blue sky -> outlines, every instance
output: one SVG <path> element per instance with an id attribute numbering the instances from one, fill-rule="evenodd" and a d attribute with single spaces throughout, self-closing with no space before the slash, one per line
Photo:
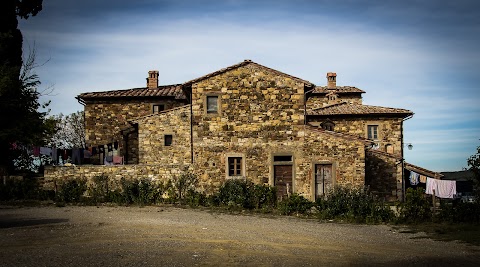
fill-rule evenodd
<path id="1" fill-rule="evenodd" d="M 68 114 L 84 108 L 73 98 L 83 92 L 122 89 L 144 86 L 148 70 L 157 69 L 160 73 L 160 84 L 181 83 L 247 59 L 307 80 L 317 85 L 326 85 L 325 75 L 329 70 L 337 73 L 337 84 L 356 86 L 367 92 L 364 96 L 364 104 L 411 109 L 415 114 L 413 118 L 405 122 L 404 141 L 412 144 L 414 149 L 405 151 L 405 157 L 408 162 L 436 171 L 455 171 L 466 167 L 466 160 L 480 144 L 480 93 L 478 89 L 480 82 L 480 4 L 468 0 L 452 1 L 372 1 L 300 1 L 243 1 L 239 0 L 219 1 L 140 0 L 136 1 L 86 0 L 45 0 L 43 9 L 37 16 L 20 22 L 26 46 L 35 44 L 38 63 L 47 63 L 37 69 L 43 88 L 52 87 L 55 91 L 41 100 L 51 100 L 51 114 Z"/>

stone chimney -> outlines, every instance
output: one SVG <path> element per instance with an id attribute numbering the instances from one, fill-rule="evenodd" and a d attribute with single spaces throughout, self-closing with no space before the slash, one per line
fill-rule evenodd
<path id="1" fill-rule="evenodd" d="M 152 70 L 148 72 L 148 78 L 146 78 L 147 82 L 147 88 L 157 88 L 158 86 L 158 81 L 159 71 L 155 70 Z"/>
<path id="2" fill-rule="evenodd" d="M 327 76 L 327 89 L 336 89 L 336 75 L 337 77 L 336 73 L 332 72 L 328 72 L 326 78 Z"/>

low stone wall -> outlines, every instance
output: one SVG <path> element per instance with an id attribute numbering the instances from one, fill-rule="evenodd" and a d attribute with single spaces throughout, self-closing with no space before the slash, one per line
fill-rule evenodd
<path id="1" fill-rule="evenodd" d="M 120 178 L 125 178 L 126 180 L 141 179 L 147 178 L 153 181 L 164 182 L 176 176 L 178 176 L 189 169 L 187 165 L 161 165 L 114 165 L 113 166 L 97 165 L 67 166 L 46 166 L 44 174 L 44 189 L 49 190 L 56 190 L 56 186 L 61 185 L 65 180 L 80 179 L 87 179 L 87 185 L 91 183 L 93 178 L 97 176 L 104 175 L 108 176 L 110 181 L 114 185 L 122 179 Z"/>

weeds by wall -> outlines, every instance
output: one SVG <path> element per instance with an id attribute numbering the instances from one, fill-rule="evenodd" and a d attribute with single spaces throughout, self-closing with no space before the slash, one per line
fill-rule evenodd
<path id="1" fill-rule="evenodd" d="M 185 172 L 165 182 L 158 182 L 147 178 L 111 180 L 105 175 L 99 175 L 93 178 L 89 185 L 85 179 L 67 180 L 56 186 L 56 192 L 40 190 L 36 179 L 13 179 L 0 184 L 0 200 L 4 201 L 15 200 L 53 200 L 61 205 L 68 203 L 80 203 L 90 205 L 97 205 L 101 203 L 113 203 L 121 205 L 153 205 L 161 203 L 170 203 L 188 205 L 192 207 L 205 206 L 225 208 L 229 210 L 253 210 L 259 212 L 271 212 L 286 215 L 300 215 L 318 218 L 324 220 L 338 220 L 361 223 L 397 223 L 416 224 L 425 222 L 480 223 L 480 200 L 473 203 L 462 203 L 458 201 L 442 201 L 439 209 L 432 209 L 431 198 L 426 196 L 421 190 L 407 189 L 405 202 L 396 204 L 397 214 L 393 213 L 389 205 L 378 199 L 366 190 L 357 188 L 341 187 L 334 188 L 325 198 L 320 198 L 316 202 L 312 202 L 297 194 L 293 194 L 289 197 L 277 203 L 275 187 L 255 184 L 246 179 L 240 180 L 227 180 L 220 188 L 218 192 L 208 196 L 197 188 L 198 179 L 193 173 Z"/>

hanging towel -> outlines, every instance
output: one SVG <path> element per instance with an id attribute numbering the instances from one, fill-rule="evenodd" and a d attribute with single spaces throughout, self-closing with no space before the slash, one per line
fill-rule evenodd
<path id="1" fill-rule="evenodd" d="M 420 176 L 419 174 L 412 171 L 410 171 L 410 178 L 409 176 L 410 184 L 413 185 L 417 185 L 419 182 L 419 176 Z"/>
<path id="2" fill-rule="evenodd" d="M 97 148 L 99 149 L 99 153 L 104 153 L 104 145 L 101 145 Z"/>
<path id="3" fill-rule="evenodd" d="M 97 154 L 97 147 L 93 147 L 91 148 L 92 156 L 93 156 Z"/>
<path id="4" fill-rule="evenodd" d="M 108 143 L 107 145 L 108 151 L 109 152 L 113 151 L 113 147 L 112 143 Z"/>
<path id="5" fill-rule="evenodd" d="M 39 155 L 40 157 L 40 147 L 33 147 L 33 155 L 38 157 Z"/>
<path id="6" fill-rule="evenodd" d="M 428 194 L 433 195 L 435 190 L 436 193 L 437 191 L 437 180 L 429 177 L 427 177 L 426 184 L 426 189 L 425 193 Z"/>
<path id="7" fill-rule="evenodd" d="M 453 199 L 456 194 L 456 181 L 446 180 L 437 180 L 437 187 L 436 196 L 440 197 L 441 198 L 448 198 Z"/>
<path id="8" fill-rule="evenodd" d="M 116 141 L 115 143 L 114 141 L 114 149 L 117 150 L 118 150 L 118 145 L 120 144 Z"/>
<path id="9" fill-rule="evenodd" d="M 426 186 L 426 194 L 435 195 L 436 197 L 445 198 L 453 198 L 456 193 L 456 181 L 444 180 L 432 179 L 434 178 L 427 177 Z"/>
<path id="10" fill-rule="evenodd" d="M 424 175 L 420 175 L 419 180 L 420 183 L 426 183 L 426 181 L 427 177 Z"/>

